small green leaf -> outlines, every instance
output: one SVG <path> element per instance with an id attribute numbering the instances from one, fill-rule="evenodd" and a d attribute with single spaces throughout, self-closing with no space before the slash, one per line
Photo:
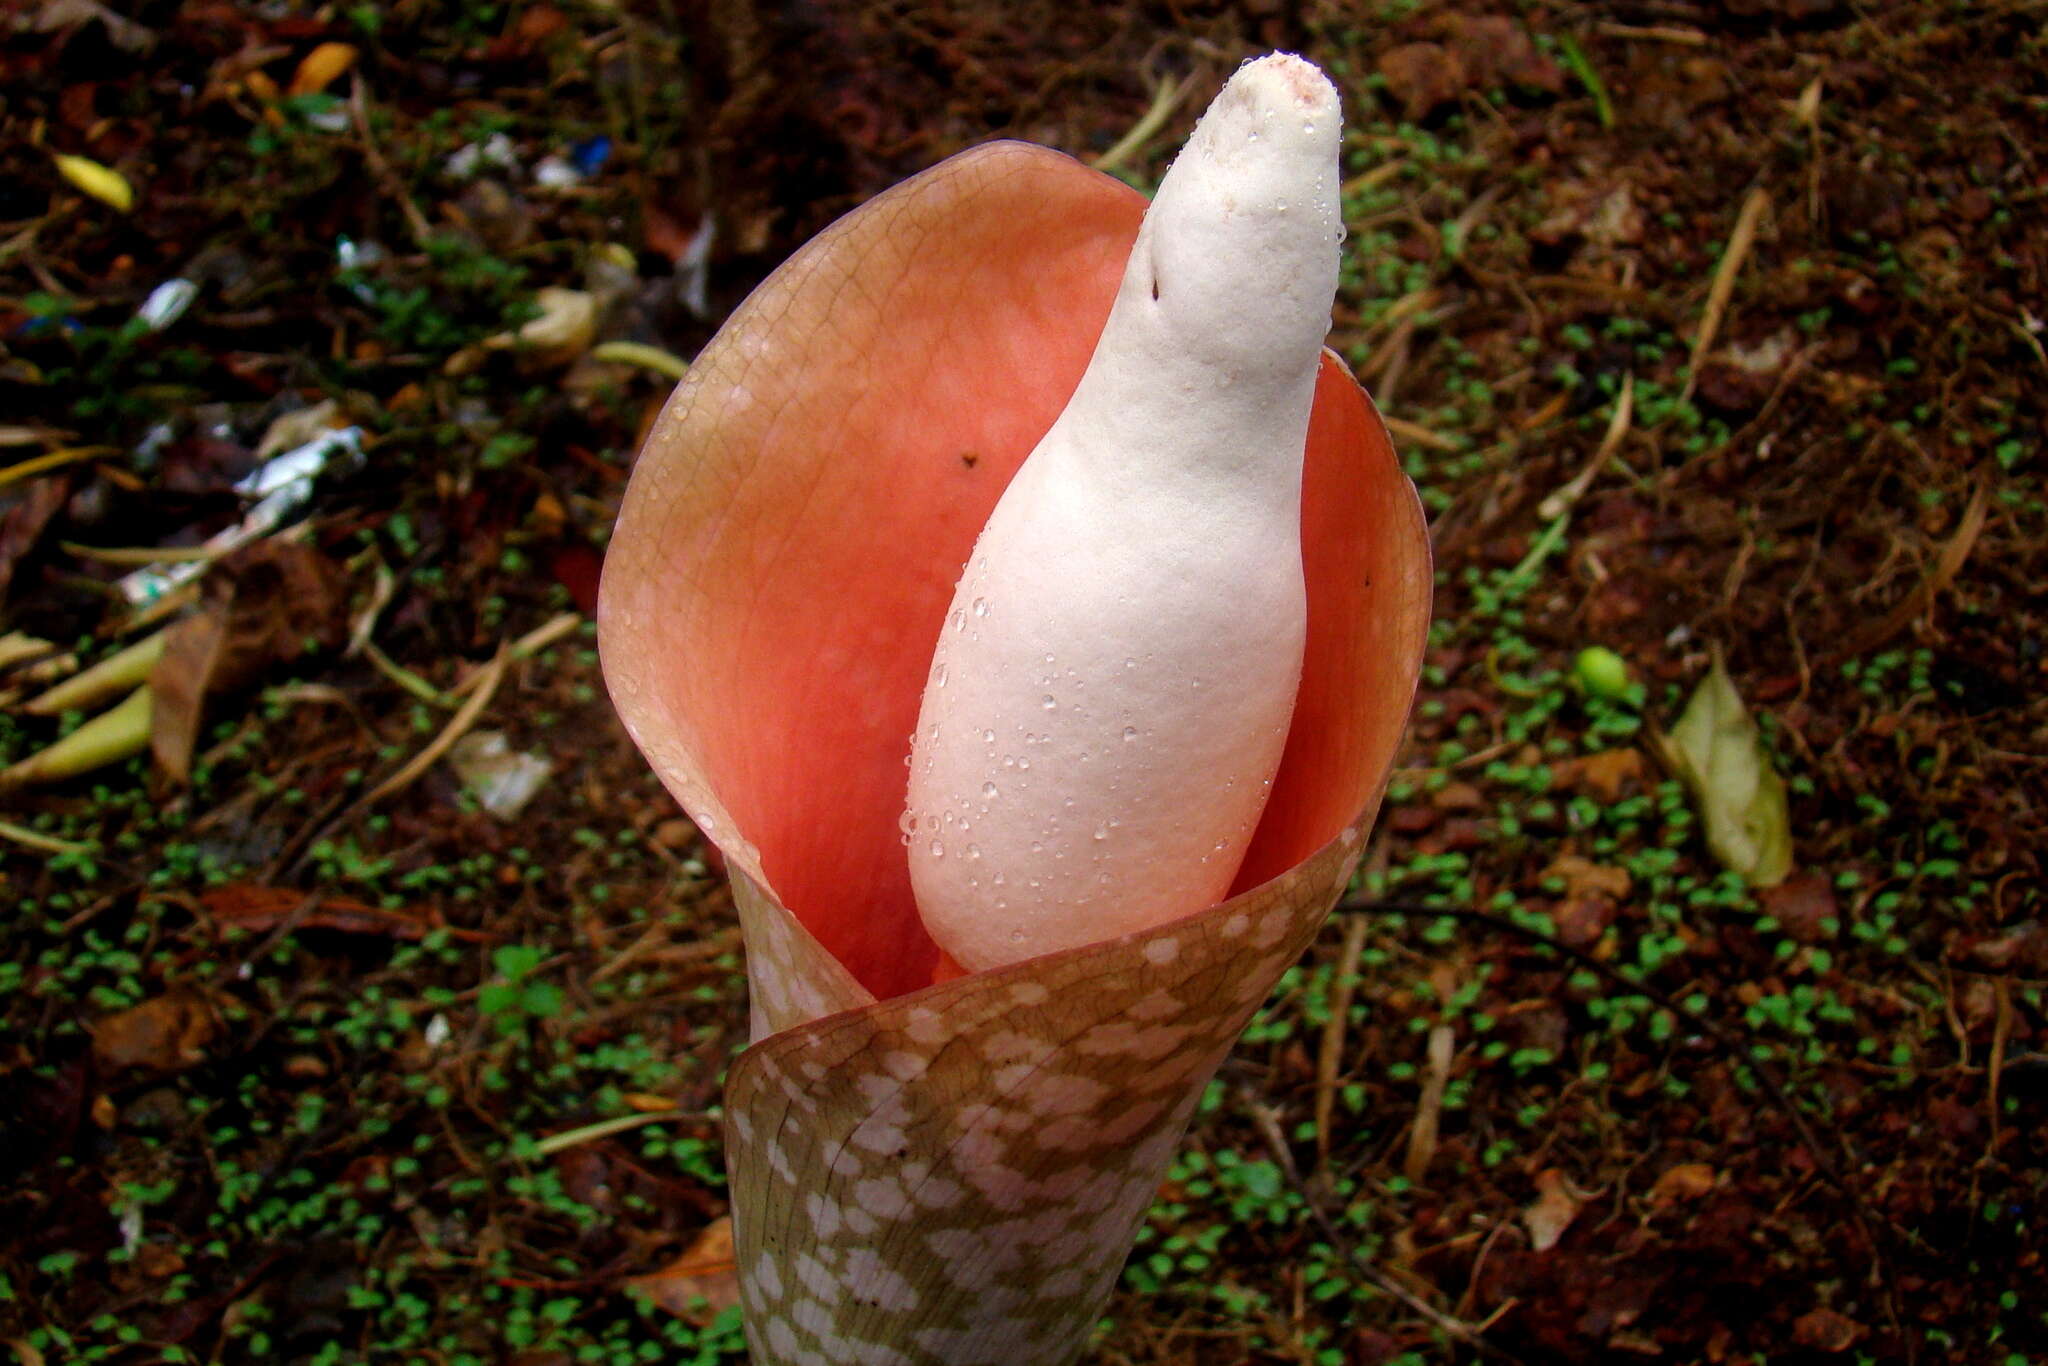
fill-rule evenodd
<path id="1" fill-rule="evenodd" d="M 1717 650 L 1713 665 L 1670 734 L 1655 737 L 1663 759 L 1688 790 L 1701 817 L 1709 847 L 1719 861 L 1756 887 L 1776 885 L 1791 869 L 1791 839 L 1786 791 Z"/>

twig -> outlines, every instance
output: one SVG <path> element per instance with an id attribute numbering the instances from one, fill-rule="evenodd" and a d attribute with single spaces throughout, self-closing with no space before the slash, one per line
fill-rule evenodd
<path id="1" fill-rule="evenodd" d="M 1327 1163 L 1330 1151 L 1330 1131 L 1343 1046 L 1358 982 L 1358 969 L 1369 925 L 1365 917 L 1353 917 L 1347 922 L 1318 1055 L 1314 1111 L 1319 1165 Z"/>
<path id="2" fill-rule="evenodd" d="M 411 785 L 451 749 L 457 740 L 471 729 L 493 697 L 503 677 L 508 660 L 508 652 L 502 651 L 476 675 L 479 680 L 473 693 L 437 735 L 407 763 L 364 795 L 358 803 L 358 807 L 367 807 Z"/>
<path id="3" fill-rule="evenodd" d="M 406 220 L 409 232 L 415 244 L 425 250 L 432 236 L 431 227 L 409 192 L 376 146 L 371 130 L 365 96 L 366 82 L 359 72 L 351 84 L 350 107 L 364 159 L 373 176 L 398 205 Z"/>
<path id="4" fill-rule="evenodd" d="M 1193 77 L 1191 73 L 1176 80 L 1161 81 L 1155 88 L 1152 103 L 1131 128 L 1109 149 L 1091 161 L 1091 166 L 1098 171 L 1113 171 L 1137 152 L 1164 127 L 1192 84 Z"/>
<path id="5" fill-rule="evenodd" d="M 539 1155 L 546 1156 L 592 1141 L 655 1123 L 673 1122 L 691 1117 L 677 1108 L 615 1117 L 551 1135 L 536 1141 L 535 1150 Z"/>
<path id="6" fill-rule="evenodd" d="M 1548 520 L 1564 515 L 1582 498 L 1599 471 L 1614 454 L 1631 429 L 1633 411 L 1633 371 L 1626 374 L 1607 430 L 1593 456 L 1574 478 L 1545 498 L 1538 508 L 1538 517 Z"/>
<path id="7" fill-rule="evenodd" d="M 1703 48 L 1708 42 L 1706 34 L 1696 29 L 1677 26 L 1637 26 L 1611 22 L 1596 24 L 1596 31 L 1602 36 L 1635 41 L 1658 41 Z"/>
<path id="8" fill-rule="evenodd" d="M 0 469 L 0 489 L 63 466 L 108 455 L 121 454 L 119 447 L 94 445 L 58 450 L 28 459 Z"/>
<path id="9" fill-rule="evenodd" d="M 1760 187 L 1752 189 L 1739 210 L 1737 220 L 1714 276 L 1702 320 L 1696 333 L 1688 363 L 1687 379 L 1680 396 L 1680 403 L 1690 400 L 1698 379 L 1701 363 L 1715 340 L 1725 316 L 1740 270 L 1751 250 L 1762 215 L 1769 205 L 1769 195 Z"/>
<path id="10" fill-rule="evenodd" d="M 1990 485 L 1986 482 L 1979 484 L 1965 510 L 1955 533 L 1944 548 L 1935 565 L 1908 596 L 1883 617 L 1863 631 L 1854 634 L 1836 654 L 1844 658 L 1860 655 L 1882 646 L 1913 621 L 1956 576 L 1971 553 L 1983 530 L 1988 512 Z"/>
<path id="11" fill-rule="evenodd" d="M 1394 417 L 1383 415 L 1382 419 L 1390 434 L 1401 441 L 1441 452 L 1457 452 L 1462 448 L 1456 439 L 1438 433 L 1417 423 Z"/>
<path id="12" fill-rule="evenodd" d="M 43 852 L 58 854 L 84 854 L 92 852 L 96 846 L 92 844 L 70 841 L 51 836 L 8 822 L 0 821 L 0 838 Z"/>

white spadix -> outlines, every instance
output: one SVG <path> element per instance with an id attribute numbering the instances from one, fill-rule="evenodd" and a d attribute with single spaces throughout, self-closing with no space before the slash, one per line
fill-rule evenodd
<path id="1" fill-rule="evenodd" d="M 1303 452 L 1321 349 L 1334 296 L 1341 236 L 1337 182 L 1341 119 L 1336 91 L 1310 62 L 1278 53 L 1240 67 L 1203 117 L 1148 208 L 1103 333 L 1070 402 L 1016 474 L 976 543 L 944 623 L 914 738 L 905 824 L 916 903 L 932 936 L 961 966 L 974 971 L 1156 925 L 1222 900 L 1239 866 L 1280 760 L 1300 679 L 1306 622 L 1299 511 Z"/>

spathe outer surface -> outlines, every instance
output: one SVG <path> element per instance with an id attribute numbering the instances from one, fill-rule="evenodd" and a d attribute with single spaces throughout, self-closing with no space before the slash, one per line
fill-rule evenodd
<path id="1" fill-rule="evenodd" d="M 912 901 L 900 831 L 908 738 L 954 579 L 1007 479 L 1063 407 L 1106 317 L 1145 204 L 1125 186 L 1044 148 L 995 142 L 956 157 L 875 199 L 816 238 L 753 294 L 698 359 L 648 439 L 611 547 L 599 617 L 605 673 L 626 726 L 693 819 L 726 853 L 747 939 L 755 1043 L 732 1068 L 727 1107 L 738 1257 L 754 1359 L 779 1366 L 1069 1362 L 1080 1349 L 1203 1086 L 1257 1003 L 1310 940 L 1361 853 L 1420 672 L 1431 583 L 1425 524 L 1376 414 L 1336 359 L 1326 356 L 1308 439 L 1302 519 L 1310 624 L 1303 681 L 1285 756 L 1231 900 L 1158 929 L 944 982 Z"/>

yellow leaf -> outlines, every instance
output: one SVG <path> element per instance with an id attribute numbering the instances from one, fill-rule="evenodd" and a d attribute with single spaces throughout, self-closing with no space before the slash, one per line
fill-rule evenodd
<path id="1" fill-rule="evenodd" d="M 292 97 L 321 92 L 352 67 L 358 58 L 358 51 L 353 45 L 337 42 L 327 42 L 314 47 L 300 63 L 291 80 L 288 91 Z"/>
<path id="2" fill-rule="evenodd" d="M 1668 736 L 1656 737 L 1663 759 L 1693 796 L 1710 850 L 1723 865 L 1739 873 L 1753 887 L 1768 887 L 1783 881 L 1790 871 L 1792 846 L 1786 790 L 1717 650 L 1712 667 Z"/>
<path id="3" fill-rule="evenodd" d="M 124 213 L 132 210 L 135 194 L 128 181 L 118 172 L 85 157 L 60 153 L 53 156 L 58 172 L 73 186 L 88 195 Z"/>

